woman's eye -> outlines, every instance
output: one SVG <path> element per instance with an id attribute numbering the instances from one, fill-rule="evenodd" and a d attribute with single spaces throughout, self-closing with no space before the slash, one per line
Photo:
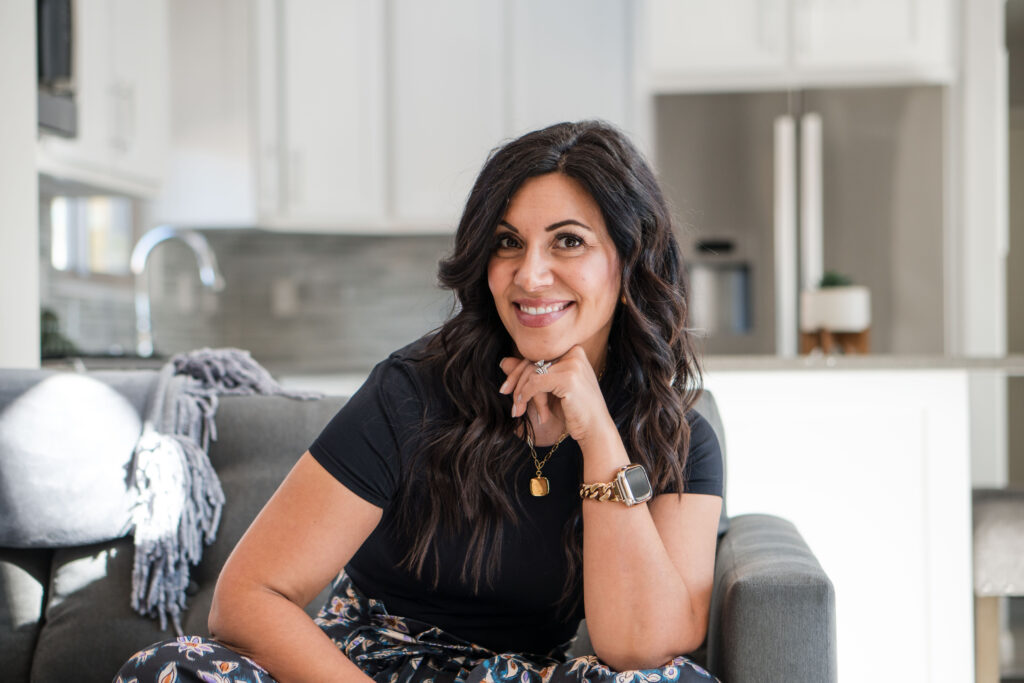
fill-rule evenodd
<path id="1" fill-rule="evenodd" d="M 506 233 L 499 236 L 496 241 L 496 248 L 501 249 L 505 249 L 516 248 L 518 245 L 518 241 L 510 234 Z"/>
<path id="2" fill-rule="evenodd" d="M 571 249 L 583 246 L 585 242 L 579 237 L 572 234 L 564 234 L 558 236 L 557 241 L 558 246 Z"/>

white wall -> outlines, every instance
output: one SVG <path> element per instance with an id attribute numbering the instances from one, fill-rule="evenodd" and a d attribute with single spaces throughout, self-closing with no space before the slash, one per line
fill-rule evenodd
<path id="1" fill-rule="evenodd" d="M 953 168 L 958 171 L 951 175 L 949 189 L 954 206 L 947 244 L 947 352 L 957 356 L 1003 356 L 1006 352 L 1005 278 L 1008 247 L 1007 136 L 1007 56 L 1005 46 L 1005 0 L 966 0 L 961 3 L 962 21 L 959 28 L 961 79 L 953 91 Z M 998 374 L 975 373 L 970 380 L 972 483 L 976 486 L 1004 487 L 1007 482 L 1007 415 L 1005 378 Z"/>
<path id="2" fill-rule="evenodd" d="M 4 102 L 0 109 L 0 246 L 0 366 L 17 367 L 39 367 L 39 266 L 38 243 L 38 183 L 36 169 L 36 149 L 37 111 L 36 107 L 35 4 L 32 0 L 3 0 L 0 5 L 0 99 Z"/>

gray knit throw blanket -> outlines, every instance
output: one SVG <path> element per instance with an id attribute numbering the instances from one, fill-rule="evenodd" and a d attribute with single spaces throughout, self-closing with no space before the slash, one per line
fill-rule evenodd
<path id="1" fill-rule="evenodd" d="M 163 630 L 169 617 L 178 635 L 182 635 L 181 617 L 186 607 L 186 590 L 189 584 L 189 567 L 201 561 L 203 545 L 214 542 L 224 501 L 221 485 L 207 454 L 210 442 L 217 439 L 215 420 L 219 395 L 281 395 L 298 399 L 319 398 L 319 394 L 285 391 L 245 350 L 231 349 L 203 349 L 175 356 L 162 368 L 134 456 L 133 485 L 137 498 L 132 513 L 135 549 L 131 606 L 142 615 L 159 618 Z"/>

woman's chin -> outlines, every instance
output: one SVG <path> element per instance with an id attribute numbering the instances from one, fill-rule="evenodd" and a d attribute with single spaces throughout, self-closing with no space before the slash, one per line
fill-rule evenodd
<path id="1" fill-rule="evenodd" d="M 561 345 L 548 345 L 531 344 L 527 345 L 517 345 L 520 355 L 524 358 L 532 362 L 554 360 L 565 354 L 569 350 Z"/>

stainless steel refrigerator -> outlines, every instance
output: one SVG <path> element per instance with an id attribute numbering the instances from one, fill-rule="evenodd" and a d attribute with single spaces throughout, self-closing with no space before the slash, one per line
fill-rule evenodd
<path id="1" fill-rule="evenodd" d="M 691 287 L 691 323 L 708 354 L 796 354 L 800 289 L 815 287 L 824 270 L 838 271 L 871 290 L 871 353 L 943 353 L 944 234 L 948 211 L 944 194 L 948 158 L 946 92 L 939 86 L 830 89 L 784 92 L 659 95 L 655 103 L 655 163 L 676 217 L 679 236 L 689 263 Z"/>

